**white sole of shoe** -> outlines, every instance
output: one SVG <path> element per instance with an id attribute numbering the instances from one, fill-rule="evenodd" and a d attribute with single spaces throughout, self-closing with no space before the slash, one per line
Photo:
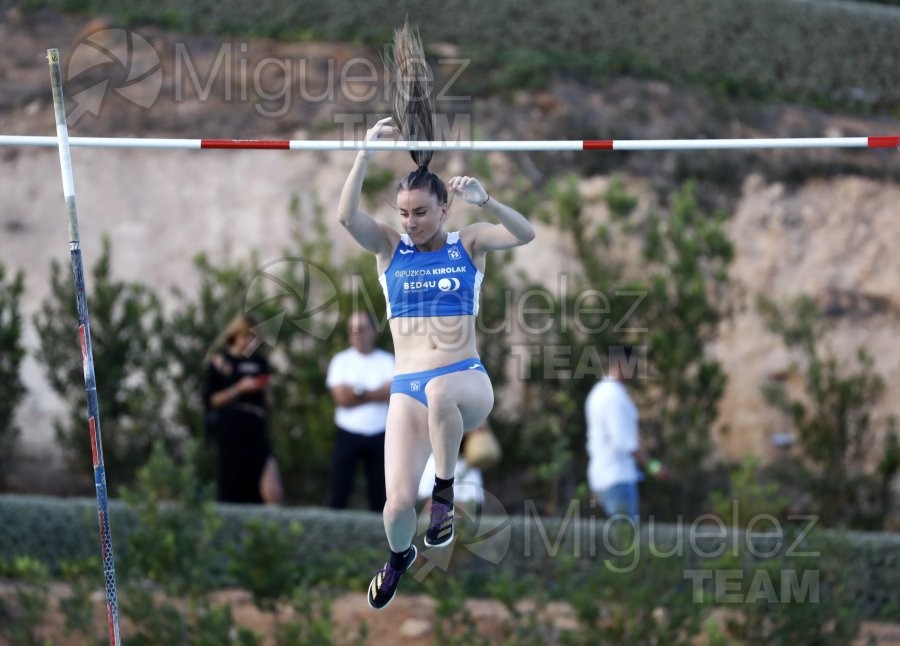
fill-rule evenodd
<path id="1" fill-rule="evenodd" d="M 448 545 L 454 541 L 455 537 L 455 529 L 453 529 L 450 534 L 448 538 L 439 543 L 430 543 L 427 538 L 423 538 L 423 543 L 427 546 L 433 548 L 437 548 L 444 547 Z"/>

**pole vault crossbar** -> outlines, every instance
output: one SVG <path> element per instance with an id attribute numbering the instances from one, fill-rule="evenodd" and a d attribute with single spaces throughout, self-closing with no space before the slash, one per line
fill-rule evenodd
<path id="1" fill-rule="evenodd" d="M 679 151 L 833 148 L 900 149 L 900 136 L 868 136 L 860 137 L 784 138 L 605 140 L 542 140 L 413 142 L 380 140 L 374 141 L 216 139 L 138 138 L 94 137 L 69 137 L 70 147 L 99 148 L 130 148 L 208 150 L 278 150 L 321 151 L 362 150 L 397 151 L 422 150 L 449 151 L 490 151 L 517 152 L 600 150 L 629 151 Z M 58 143 L 56 136 L 42 136 L 0 135 L 0 146 L 56 147 Z"/>

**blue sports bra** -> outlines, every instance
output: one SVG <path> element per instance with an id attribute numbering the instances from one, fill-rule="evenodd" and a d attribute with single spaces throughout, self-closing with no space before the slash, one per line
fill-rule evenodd
<path id="1" fill-rule="evenodd" d="M 426 252 L 417 250 L 407 234 L 403 234 L 389 266 L 379 278 L 385 295 L 388 318 L 469 315 L 477 315 L 483 274 L 475 266 L 459 239 L 459 232 L 450 232 L 444 247 L 435 251 Z"/>

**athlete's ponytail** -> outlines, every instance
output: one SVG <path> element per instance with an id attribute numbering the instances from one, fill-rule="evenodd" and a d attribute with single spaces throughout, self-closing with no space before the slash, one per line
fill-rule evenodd
<path id="1" fill-rule="evenodd" d="M 408 141 L 421 141 L 430 142 L 434 140 L 434 102 L 431 79 L 431 72 L 426 62 L 423 47 L 417 31 L 414 33 L 407 21 L 401 28 L 395 30 L 390 64 L 391 78 L 390 88 L 393 117 L 403 136 Z M 411 150 L 410 154 L 417 168 L 402 179 L 398 186 L 398 190 L 424 189 L 435 195 L 440 203 L 447 203 L 448 191 L 442 180 L 427 169 L 433 157 L 433 150 Z"/>

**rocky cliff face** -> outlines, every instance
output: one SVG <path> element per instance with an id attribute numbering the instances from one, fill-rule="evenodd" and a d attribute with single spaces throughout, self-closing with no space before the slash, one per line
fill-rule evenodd
<path id="1" fill-rule="evenodd" d="M 656 204 L 686 177 L 697 178 L 704 204 L 731 212 L 729 229 L 738 252 L 732 270 L 739 305 L 712 348 L 730 375 L 717 435 L 720 452 L 733 457 L 747 452 L 770 456 L 772 434 L 787 431 L 786 422 L 763 403 L 759 388 L 764 379 L 784 373 L 792 359 L 776 338 L 766 332 L 753 306 L 757 292 L 782 300 L 801 293 L 812 296 L 836 323 L 829 342 L 839 356 L 850 358 L 860 344 L 869 350 L 888 386 L 876 416 L 900 413 L 900 352 L 892 342 L 900 323 L 898 291 L 900 232 L 900 153 L 890 150 L 685 153 L 492 154 L 487 157 L 495 183 L 510 186 L 524 178 L 534 186 L 563 171 L 581 172 L 585 194 L 599 194 L 612 174 L 624 179 L 645 204 Z M 243 257 L 256 248 L 263 262 L 282 256 L 291 225 L 289 203 L 297 195 L 302 213 L 311 213 L 317 199 L 331 212 L 354 153 L 93 150 L 75 149 L 73 156 L 83 248 L 88 265 L 98 256 L 101 234 L 112 238 L 114 272 L 124 279 L 146 281 L 163 293 L 175 284 L 190 289 L 192 256 L 204 250 L 215 263 Z M 66 85 L 68 98 L 90 89 L 115 67 L 119 90 L 128 85 L 127 66 L 160 76 L 159 90 L 148 108 L 149 85 L 136 93 L 106 93 L 99 116 L 86 115 L 70 127 L 70 135 L 325 139 L 345 137 L 358 116 L 386 113 L 376 52 L 341 45 L 225 42 L 184 37 L 149 28 L 135 31 L 152 49 L 133 46 L 133 58 L 84 69 Z M 452 107 L 486 139 L 537 139 L 897 135 L 900 118 L 850 117 L 785 105 L 761 105 L 646 81 L 620 77 L 597 89 L 559 81 L 547 91 L 465 101 Z M 50 260 L 68 263 L 65 218 L 55 149 L 0 148 L 0 256 L 7 268 L 26 271 L 26 342 L 30 350 L 38 343 L 29 320 L 47 294 Z M 94 61 L 127 45 L 127 33 L 101 21 L 88 24 L 54 14 L 21 15 L 10 10 L 0 23 L 0 134 L 54 134 L 45 49 L 58 46 L 64 58 L 92 43 Z M 32 490 L 53 491 L 52 471 L 44 468 L 52 451 L 51 418 L 60 411 L 34 359 L 28 358 L 23 372 L 29 393 L 18 414 L 24 433 L 16 483 Z M 564 239 L 544 230 L 535 243 L 515 257 L 525 269 L 543 268 L 542 275 L 572 269 Z M 461 153 L 444 156 L 439 170 L 455 173 L 473 166 L 474 158 Z M 409 166 L 404 154 L 380 156 L 376 162 L 396 175 Z M 354 252 L 349 238 L 335 226 L 337 252 Z M 290 98 L 275 98 L 287 75 L 292 79 Z M 373 205 L 373 213 L 387 220 L 393 217 L 388 205 Z M 596 218 L 605 218 L 602 203 L 589 206 Z M 274 117 L 282 100 L 289 101 L 286 113 Z M 366 80 L 370 63 L 376 76 Z"/>
<path id="2" fill-rule="evenodd" d="M 900 364 L 892 344 L 900 320 L 897 246 L 900 242 L 897 220 L 900 185 L 856 176 L 816 179 L 791 187 L 752 175 L 747 177 L 729 229 L 737 250 L 732 275 L 744 292 L 744 307 L 723 330 L 715 349 L 729 374 L 729 388 L 722 407 L 722 423 L 732 430 L 722 443 L 732 451 L 771 452 L 771 435 L 789 431 L 785 420 L 765 406 L 758 389 L 762 380 L 779 377 L 787 372 L 794 359 L 777 339 L 765 331 L 752 305 L 760 292 L 780 302 L 803 294 L 811 296 L 833 325 L 833 331 L 823 342 L 841 359 L 855 366 L 854 356 L 860 346 L 873 356 L 876 370 L 885 378 L 886 391 L 875 413 L 875 424 L 883 429 L 886 415 L 897 414 L 900 391 Z"/>

